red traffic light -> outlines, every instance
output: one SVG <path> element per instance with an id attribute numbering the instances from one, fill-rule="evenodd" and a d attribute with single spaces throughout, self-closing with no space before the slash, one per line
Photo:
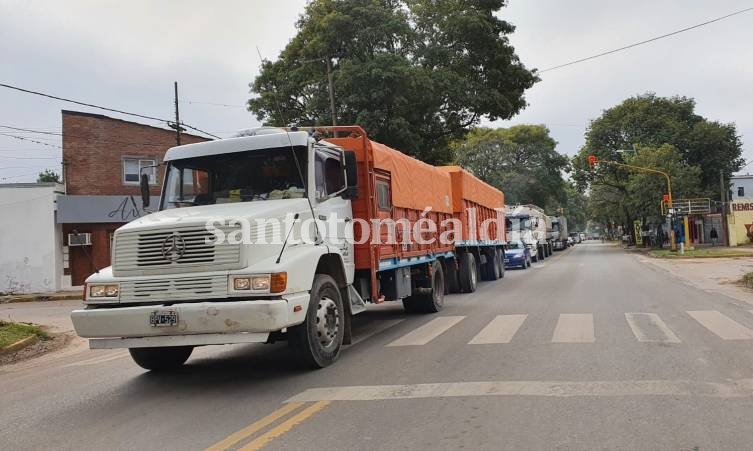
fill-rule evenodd
<path id="1" fill-rule="evenodd" d="M 668 203 L 669 201 L 669 196 L 668 194 L 664 194 L 663 197 L 663 201 Z"/>
<path id="2" fill-rule="evenodd" d="M 597 161 L 597 158 L 593 155 L 589 155 L 588 158 L 588 162 L 590 167 L 593 168 Z"/>

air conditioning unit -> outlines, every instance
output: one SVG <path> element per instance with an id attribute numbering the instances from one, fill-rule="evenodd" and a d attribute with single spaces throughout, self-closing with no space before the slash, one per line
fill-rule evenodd
<path id="1" fill-rule="evenodd" d="M 80 233 L 76 234 L 70 233 L 68 235 L 68 246 L 91 246 L 92 244 L 91 237 L 91 233 Z"/>

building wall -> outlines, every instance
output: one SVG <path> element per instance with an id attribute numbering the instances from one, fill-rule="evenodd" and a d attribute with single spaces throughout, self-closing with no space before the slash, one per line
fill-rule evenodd
<path id="1" fill-rule="evenodd" d="M 0 186 L 0 264 L 0 293 L 26 293 L 47 292 L 61 289 L 64 285 L 62 275 L 63 259 L 61 241 L 61 226 L 55 221 L 55 196 L 62 190 L 62 186 L 54 184 L 9 184 Z"/>
<path id="2" fill-rule="evenodd" d="M 739 199 L 732 202 L 730 206 L 730 213 L 728 216 L 728 226 L 731 246 L 750 244 L 753 242 L 753 197 L 746 199 Z"/>
<path id="3" fill-rule="evenodd" d="M 733 176 L 730 180 L 730 191 L 731 195 L 730 200 L 735 201 L 745 199 L 753 198 L 753 176 Z M 743 188 L 743 194 L 741 197 L 739 194 L 739 188 Z"/>
<path id="4" fill-rule="evenodd" d="M 176 144 L 176 137 L 173 131 L 99 115 L 64 110 L 62 114 L 63 146 L 63 156 L 67 195 L 129 195 L 140 196 L 139 184 L 128 184 L 123 182 L 123 159 L 127 157 L 147 158 L 162 162 L 165 152 Z M 207 141 L 207 138 L 182 133 L 181 143 L 186 144 Z M 159 195 L 164 174 L 161 167 L 158 172 L 156 183 L 151 188 L 151 195 Z"/>

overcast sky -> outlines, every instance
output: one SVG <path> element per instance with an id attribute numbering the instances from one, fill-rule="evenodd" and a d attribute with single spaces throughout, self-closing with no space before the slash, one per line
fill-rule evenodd
<path id="1" fill-rule="evenodd" d="M 242 106 L 249 97 L 248 84 L 258 72 L 257 45 L 264 58 L 274 59 L 295 33 L 295 22 L 307 0 L 176 1 L 172 2 L 81 0 L 56 1 L 0 0 L 0 82 L 151 116 L 169 119 L 173 113 L 173 80 L 180 83 L 182 121 L 223 137 L 259 123 Z M 713 120 L 736 123 L 743 140 L 746 160 L 753 159 L 753 11 L 698 29 L 612 55 L 542 74 L 542 80 L 526 93 L 529 106 L 512 120 L 493 124 L 547 123 L 561 153 L 574 154 L 582 144 L 586 123 L 629 96 L 652 91 L 662 96 L 681 95 L 696 98 L 698 113 Z M 751 6 L 752 1 L 714 0 L 637 1 L 625 2 L 597 0 L 513 0 L 499 15 L 518 27 L 510 39 L 521 59 L 528 67 L 543 69 L 689 26 Z M 0 88 L 0 125 L 60 133 L 62 109 L 108 113 Z M 35 181 L 37 172 L 47 167 L 59 170 L 60 149 L 0 135 L 0 183 Z M 0 130 L 1 132 L 60 146 L 60 136 Z M 218 106 L 199 102 L 231 105 Z"/>

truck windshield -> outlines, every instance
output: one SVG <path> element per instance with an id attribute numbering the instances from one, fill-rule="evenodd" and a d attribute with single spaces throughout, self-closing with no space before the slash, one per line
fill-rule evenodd
<path id="1" fill-rule="evenodd" d="M 262 201 L 276 199 L 303 198 L 306 194 L 306 186 L 300 176 L 290 148 L 275 148 L 174 160 L 168 164 L 167 176 L 162 205 L 163 209 L 201 205 L 240 202 Z M 295 149 L 302 174 L 306 175 L 306 147 L 300 147 Z"/>

